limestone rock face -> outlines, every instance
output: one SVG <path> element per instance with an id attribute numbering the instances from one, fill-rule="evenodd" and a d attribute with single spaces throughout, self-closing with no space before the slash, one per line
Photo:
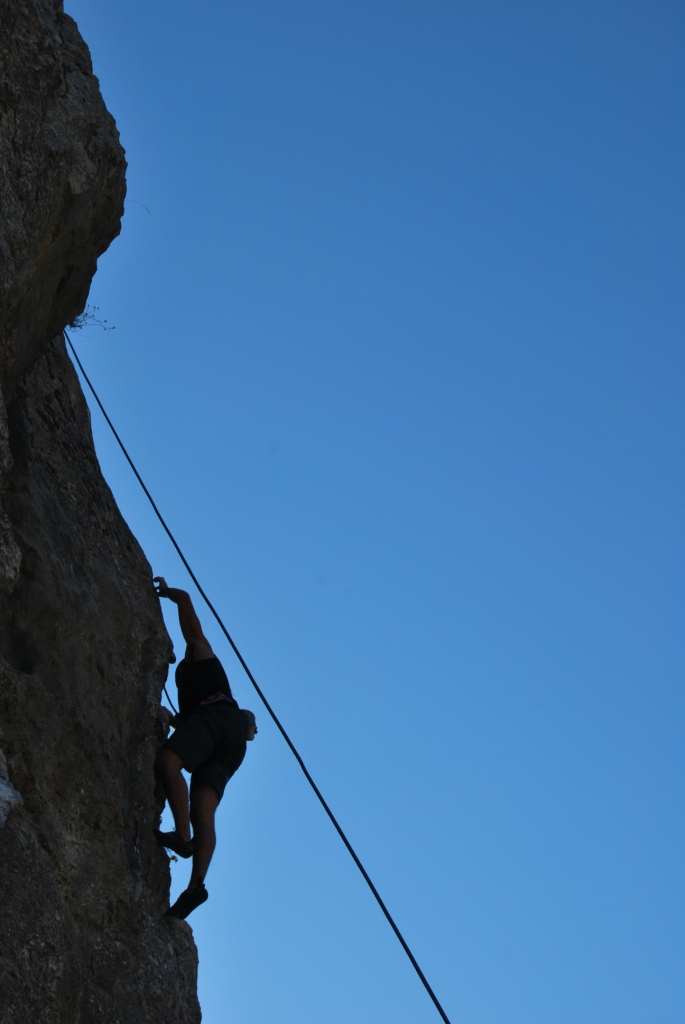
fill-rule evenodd
<path id="1" fill-rule="evenodd" d="M 125 160 L 114 121 L 105 108 L 92 67 L 89 53 L 72 19 L 64 15 L 59 0 L 0 0 L 0 337 L 0 376 L 5 391 L 62 328 L 84 307 L 97 258 L 119 232 L 125 189 Z"/>
<path id="2" fill-rule="evenodd" d="M 189 925 L 162 917 L 168 903 L 168 859 L 152 839 L 162 805 L 151 766 L 164 734 L 157 707 L 171 651 L 146 559 L 119 512 L 95 457 L 87 406 L 59 332 L 83 310 L 96 261 L 119 231 L 125 187 L 125 163 L 116 128 L 102 101 L 85 43 L 57 0 L 0 0 L 0 597 L 0 1023 L 11 1024 L 195 1024 L 201 1019 L 196 995 L 197 956 Z"/>

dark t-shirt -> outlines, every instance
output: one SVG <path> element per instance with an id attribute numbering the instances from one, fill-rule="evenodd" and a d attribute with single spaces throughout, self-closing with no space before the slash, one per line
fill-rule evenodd
<path id="1" fill-rule="evenodd" d="M 195 662 L 188 662 L 184 658 L 177 669 L 176 679 L 178 690 L 179 713 L 182 719 L 187 718 L 197 710 L 203 702 L 209 698 L 221 695 L 232 703 L 236 703 L 233 699 L 228 679 L 221 663 L 217 657 L 213 657 Z"/>

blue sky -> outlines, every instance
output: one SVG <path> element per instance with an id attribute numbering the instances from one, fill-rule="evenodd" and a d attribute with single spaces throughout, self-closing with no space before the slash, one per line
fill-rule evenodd
<path id="1" fill-rule="evenodd" d="M 683 829 L 683 232 L 684 9 L 674 3 L 245 2 L 128 0 L 96 4 L 66 0 L 85 37 L 129 158 L 129 191 L 122 235 L 102 259 L 89 300 L 116 330 L 87 329 L 74 338 L 86 368 L 188 556 L 356 847 L 455 1024 L 680 1024 L 685 1016 Z M 203 616 L 241 702 L 258 713 L 260 734 L 220 807 L 218 851 L 208 878 L 210 901 L 191 918 L 200 953 L 200 991 L 205 1024 L 426 1024 L 439 1018 L 347 855 L 208 616 Z M 189 583 L 95 411 L 95 436 L 104 472 L 155 570 L 180 587 Z M 185 887 L 188 866 L 177 865 L 173 891 Z"/>

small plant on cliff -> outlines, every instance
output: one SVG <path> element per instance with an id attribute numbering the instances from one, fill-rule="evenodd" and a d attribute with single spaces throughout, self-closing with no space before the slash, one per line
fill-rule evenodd
<path id="1" fill-rule="evenodd" d="M 92 306 L 87 306 L 84 312 L 78 316 L 68 325 L 71 330 L 80 330 L 88 326 L 96 326 L 100 327 L 104 330 L 114 330 L 115 326 L 107 326 L 107 320 L 102 320 L 96 315 L 99 311 L 99 307 Z"/>

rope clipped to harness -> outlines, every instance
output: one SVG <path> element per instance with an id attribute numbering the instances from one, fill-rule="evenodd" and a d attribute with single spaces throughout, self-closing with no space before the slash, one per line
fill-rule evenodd
<path id="1" fill-rule="evenodd" d="M 84 379 L 116 440 L 158 519 L 201 596 L 217 622 L 266 709 L 298 763 L 307 780 L 367 884 L 445 1024 L 451 1024 L 438 999 L 362 863 L 309 772 L 303 760 L 255 679 L 218 613 L 206 594 L 151 495 L 116 430 L 86 373 L 66 330 L 63 334 Z"/>

